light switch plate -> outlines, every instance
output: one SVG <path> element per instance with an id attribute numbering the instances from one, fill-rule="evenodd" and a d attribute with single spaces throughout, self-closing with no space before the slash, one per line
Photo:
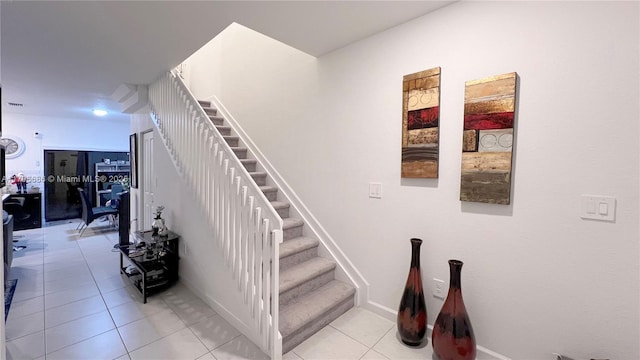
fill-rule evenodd
<path id="1" fill-rule="evenodd" d="M 616 198 L 614 197 L 593 195 L 581 195 L 581 213 L 580 217 L 584 219 L 589 219 L 605 221 L 615 221 Z"/>
<path id="2" fill-rule="evenodd" d="M 369 197 L 372 198 L 376 198 L 380 199 L 382 196 L 382 184 L 380 183 L 375 183 L 371 182 L 373 183 L 369 183 Z"/>

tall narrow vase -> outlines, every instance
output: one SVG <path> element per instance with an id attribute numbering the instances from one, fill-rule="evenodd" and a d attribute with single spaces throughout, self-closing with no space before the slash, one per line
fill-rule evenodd
<path id="1" fill-rule="evenodd" d="M 473 360 L 476 356 L 476 346 L 475 339 L 471 323 L 463 301 L 461 287 L 461 270 L 464 262 L 457 260 L 449 260 L 450 274 L 450 286 L 448 294 L 443 306 L 435 322 L 432 337 L 432 344 L 434 353 L 439 360 Z"/>
<path id="2" fill-rule="evenodd" d="M 411 238 L 412 249 L 412 253 L 410 270 L 398 311 L 397 321 L 398 331 L 403 342 L 408 345 L 413 346 L 417 346 L 421 344 L 424 339 L 426 331 L 427 315 L 422 283 L 420 265 L 420 247 L 422 243 L 422 239 Z"/>

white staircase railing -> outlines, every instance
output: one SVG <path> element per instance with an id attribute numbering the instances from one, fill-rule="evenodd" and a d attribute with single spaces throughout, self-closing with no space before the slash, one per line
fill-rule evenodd
<path id="1" fill-rule="evenodd" d="M 279 280 L 279 244 L 283 239 L 282 220 L 195 98 L 180 78 L 169 71 L 149 87 L 149 100 L 152 110 L 152 117 L 179 173 L 192 191 L 207 219 L 213 239 L 217 244 L 229 270 L 229 274 L 237 284 L 238 301 L 243 301 L 252 323 L 246 325 L 251 334 L 245 334 L 259 345 L 263 351 L 274 359 L 282 358 L 282 338 L 278 328 Z"/>

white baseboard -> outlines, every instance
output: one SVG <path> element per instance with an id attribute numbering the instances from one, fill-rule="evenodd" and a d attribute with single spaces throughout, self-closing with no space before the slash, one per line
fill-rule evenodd
<path id="1" fill-rule="evenodd" d="M 393 322 L 397 322 L 397 311 L 380 304 L 372 301 L 368 301 L 368 302 L 362 305 L 362 307 L 377 314 L 384 318 Z"/>
<path id="2" fill-rule="evenodd" d="M 205 294 L 196 286 L 188 280 L 182 277 L 179 279 L 185 286 L 215 311 L 219 315 L 250 340 L 255 343 L 259 343 L 260 339 L 254 339 L 251 334 L 249 327 L 221 304 L 211 297 Z"/>

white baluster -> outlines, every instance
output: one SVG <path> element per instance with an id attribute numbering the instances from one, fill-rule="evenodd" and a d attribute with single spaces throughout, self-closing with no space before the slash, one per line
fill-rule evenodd
<path id="1" fill-rule="evenodd" d="M 261 303 L 261 299 L 263 282 L 263 266 L 262 268 L 263 261 L 262 238 L 262 228 L 261 226 L 262 212 L 260 207 L 258 207 L 254 210 L 255 212 L 255 220 L 254 218 L 256 229 L 255 245 L 256 247 L 256 256 L 254 265 L 256 268 L 256 295 L 254 299 L 254 313 L 256 316 L 256 321 L 255 323 L 258 329 L 259 328 L 260 322 L 260 314 L 259 307 Z"/>
<path id="2" fill-rule="evenodd" d="M 229 175 L 229 159 L 224 159 L 224 169 L 223 173 L 224 179 L 224 190 L 223 195 L 224 203 L 223 207 L 224 225 L 224 256 L 225 262 L 228 266 L 229 262 L 230 238 L 230 205 L 229 207 L 230 199 L 230 189 L 231 187 Z"/>
<path id="3" fill-rule="evenodd" d="M 262 235 L 262 239 L 263 259 L 262 266 L 264 270 L 263 279 L 263 292 L 262 296 L 263 304 L 261 318 L 261 329 L 263 344 L 268 345 L 268 331 L 271 302 L 271 296 L 270 292 L 271 288 L 271 267 L 270 265 L 273 260 L 271 257 L 271 253 L 269 244 L 270 230 L 269 222 L 268 218 L 263 220 Z"/>
<path id="4" fill-rule="evenodd" d="M 241 244 L 242 230 L 241 226 L 242 212 L 242 179 L 240 176 L 236 176 L 235 199 L 234 220 L 235 236 L 234 240 L 235 244 L 235 248 L 233 265 L 233 274 L 239 281 L 239 277 L 240 259 L 242 252 Z"/>
<path id="5" fill-rule="evenodd" d="M 248 190 L 247 186 L 242 186 L 241 193 L 241 208 L 240 227 L 241 231 L 240 242 L 240 249 L 238 273 L 238 289 L 244 292 L 244 287 L 246 279 L 246 268 L 247 260 L 246 262 L 247 254 L 247 237 L 248 229 L 247 222 L 248 218 L 247 209 L 247 198 Z"/>
<path id="6" fill-rule="evenodd" d="M 247 242 L 246 267 L 245 271 L 247 280 L 243 282 L 245 287 L 245 304 L 251 305 L 250 300 L 254 283 L 254 259 L 255 249 L 253 240 L 255 235 L 254 218 L 253 207 L 254 209 L 254 196 L 248 196 L 247 213 Z"/>
<path id="7" fill-rule="evenodd" d="M 229 174 L 230 180 L 230 211 L 230 238 L 229 267 L 233 272 L 235 256 L 236 246 L 236 204 L 237 196 L 236 189 L 237 185 L 235 181 L 236 179 L 235 172 L 236 174 L 236 169 L 232 168 L 233 171 Z"/>

